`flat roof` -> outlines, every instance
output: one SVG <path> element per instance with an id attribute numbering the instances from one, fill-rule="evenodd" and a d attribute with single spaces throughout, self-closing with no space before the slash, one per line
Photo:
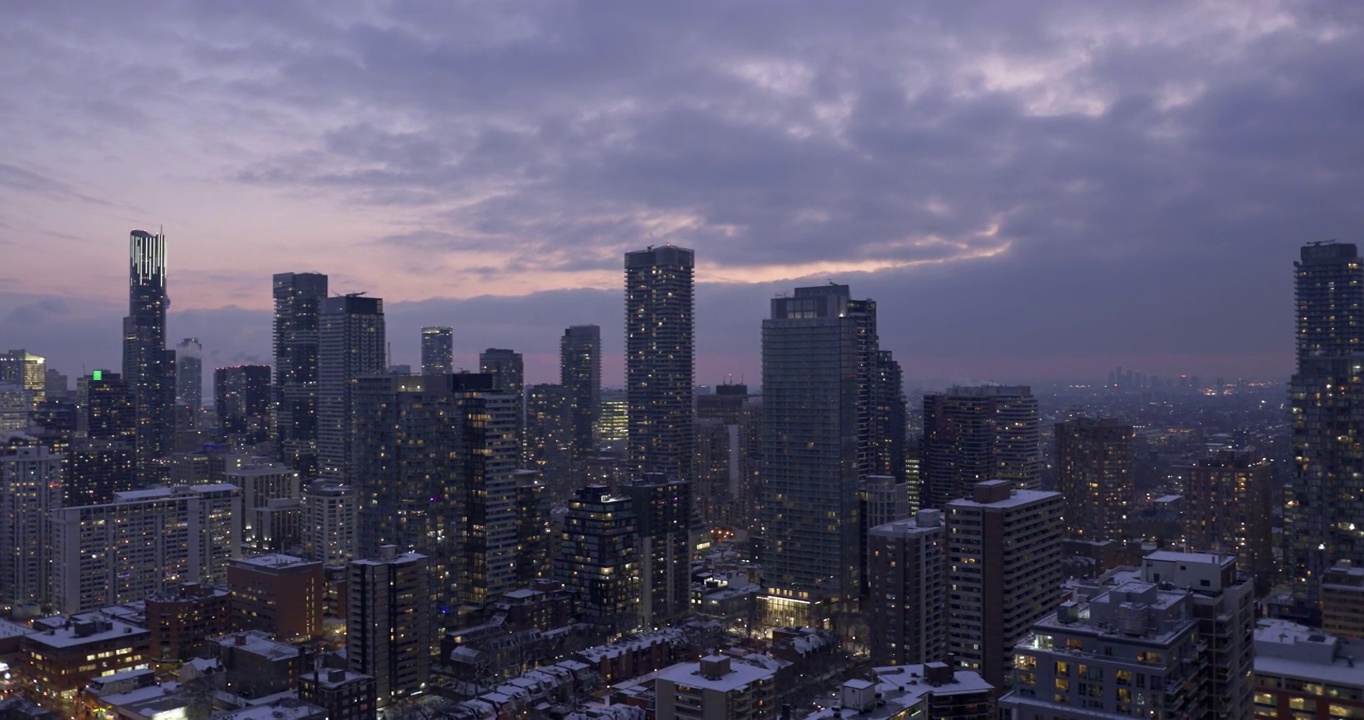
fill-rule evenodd
<path id="1" fill-rule="evenodd" d="M 80 637 L 76 635 L 76 621 L 67 626 L 30 633 L 24 637 L 33 642 L 55 648 L 68 648 L 127 637 L 130 641 L 139 635 L 149 635 L 151 631 L 117 620 L 105 620 L 111 625 L 109 629 Z"/>
<path id="2" fill-rule="evenodd" d="M 947 503 L 948 506 L 987 508 L 1010 508 L 1017 507 L 1032 503 L 1061 497 L 1061 494 L 1053 491 L 1047 491 L 1019 489 L 1011 491 L 1011 496 L 992 502 L 980 503 L 968 498 L 955 499 Z"/>
<path id="3" fill-rule="evenodd" d="M 774 678 L 776 673 L 774 670 L 731 659 L 729 672 L 718 678 L 705 678 L 700 673 L 701 664 L 697 662 L 681 663 L 657 671 L 657 679 L 670 681 L 687 687 L 727 692 L 743 688 L 753 683 Z"/>

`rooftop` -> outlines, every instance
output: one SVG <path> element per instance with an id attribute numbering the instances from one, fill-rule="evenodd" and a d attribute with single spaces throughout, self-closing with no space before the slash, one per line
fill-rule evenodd
<path id="1" fill-rule="evenodd" d="M 129 642 L 150 634 L 148 630 L 121 621 L 101 618 L 82 619 L 70 618 L 70 622 L 62 626 L 25 634 L 26 640 L 53 648 L 63 649 L 122 638 L 126 636 Z"/>
<path id="2" fill-rule="evenodd" d="M 667 680 L 687 687 L 725 692 L 741 689 L 754 683 L 775 678 L 776 670 L 736 660 L 729 662 L 729 672 L 717 677 L 708 678 L 701 675 L 701 663 L 697 662 L 680 663 L 659 670 L 656 677 L 660 680 Z"/>

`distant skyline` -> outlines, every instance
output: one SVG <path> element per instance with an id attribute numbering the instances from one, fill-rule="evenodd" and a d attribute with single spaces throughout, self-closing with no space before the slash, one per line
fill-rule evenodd
<path id="1" fill-rule="evenodd" d="M 393 362 L 419 368 L 419 328 L 453 326 L 456 368 L 476 369 L 479 350 L 506 346 L 524 354 L 527 384 L 557 381 L 559 335 L 568 325 L 601 325 L 604 386 L 622 386 L 623 252 L 669 243 L 696 249 L 697 383 L 743 380 L 759 386 L 760 324 L 773 294 L 834 280 L 879 303 L 882 345 L 905 365 L 906 383 L 1099 379 L 1118 364 L 1147 374 L 1285 378 L 1293 366 L 1292 262 L 1305 241 L 1364 242 L 1364 140 L 1355 129 L 1364 111 L 1364 4 L 1264 2 L 874 4 L 776 3 L 218 3 L 16 4 L 0 29 L 0 123 L 7 149 L 0 162 L 0 350 L 26 347 L 66 374 L 120 366 L 121 319 L 127 312 L 127 233 L 166 228 L 170 300 L 167 343 L 199 337 L 206 367 L 270 362 L 272 273 L 326 272 L 335 293 L 362 291 L 384 299 Z"/>

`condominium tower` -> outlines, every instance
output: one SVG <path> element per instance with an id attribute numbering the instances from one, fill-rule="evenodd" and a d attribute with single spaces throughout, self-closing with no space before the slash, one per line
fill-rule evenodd
<path id="1" fill-rule="evenodd" d="M 318 392 L 318 332 L 320 307 L 328 292 L 328 277 L 315 273 L 281 273 L 273 276 L 274 319 L 273 337 L 275 382 L 274 387 L 274 437 L 279 458 L 293 467 L 306 479 L 317 475 Z"/>
<path id="2" fill-rule="evenodd" d="M 635 472 L 660 472 L 690 481 L 693 456 L 694 314 L 693 285 L 694 251 L 669 245 L 625 253 L 625 304 L 626 386 L 628 406 L 628 459 Z"/>

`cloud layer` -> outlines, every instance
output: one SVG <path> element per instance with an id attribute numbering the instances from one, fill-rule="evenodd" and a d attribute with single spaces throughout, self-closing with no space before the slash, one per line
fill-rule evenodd
<path id="1" fill-rule="evenodd" d="M 676 3 L 125 3 L 71 8 L 36 3 L 12 9 L 0 35 L 0 124 L 13 151 L 0 161 L 1 337 L 51 355 L 61 367 L 115 363 L 127 230 L 165 224 L 173 260 L 173 332 L 215 334 L 222 359 L 268 355 L 269 274 L 293 269 L 329 272 L 338 291 L 365 290 L 388 299 L 396 361 L 412 362 L 419 325 L 450 322 L 471 346 L 512 346 L 532 356 L 533 379 L 549 381 L 561 326 L 596 321 L 619 350 L 621 252 L 667 241 L 698 250 L 700 379 L 756 374 L 757 328 L 769 296 L 801 282 L 843 281 L 880 302 L 883 340 L 919 378 L 1097 376 L 1117 362 L 1159 373 L 1280 375 L 1290 369 L 1291 261 L 1302 241 L 1360 238 L 1364 165 L 1364 7 L 1351 2 L 923 3 L 717 2 Z"/>

